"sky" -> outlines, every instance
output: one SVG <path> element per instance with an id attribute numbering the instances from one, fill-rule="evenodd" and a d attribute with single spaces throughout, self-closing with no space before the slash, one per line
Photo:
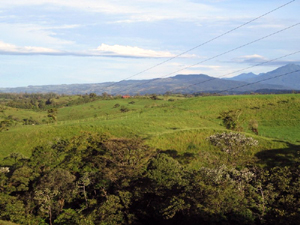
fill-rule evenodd
<path id="1" fill-rule="evenodd" d="M 260 73 L 270 71 L 289 63 L 300 64 L 300 48 L 300 0 L 294 0 L 173 0 L 29 0 L 0 0 L 0 87 L 18 87 L 32 85 L 67 84 L 114 82 L 130 79 L 136 80 L 168 77 L 180 74 L 205 74 L 215 77 L 230 77 L 249 72 Z M 269 62 L 276 58 L 280 59 Z"/>

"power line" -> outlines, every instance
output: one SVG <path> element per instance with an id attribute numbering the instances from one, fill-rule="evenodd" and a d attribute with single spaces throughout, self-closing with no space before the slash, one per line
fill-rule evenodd
<path id="1" fill-rule="evenodd" d="M 168 62 L 185 54 L 200 47 L 209 43 L 230 33 L 253 22 L 261 18 L 278 10 L 296 1 L 297 0 L 292 0 L 278 7 L 251 20 L 245 23 L 223 33 L 200 44 L 183 52 L 157 64 L 130 76 L 112 84 L 106 87 L 107 88 L 108 88 L 115 85 L 116 84 L 131 78 L 141 74 Z"/>
<path id="2" fill-rule="evenodd" d="M 176 88 L 179 89 L 185 89 L 190 87 L 193 86 L 201 84 L 217 79 L 222 78 L 228 75 L 235 74 L 233 73 L 238 73 L 243 71 L 249 69 L 259 66 L 284 58 L 295 54 L 300 53 L 300 51 L 298 51 L 279 57 L 263 62 L 241 69 L 225 74 L 217 77 L 214 77 L 210 79 L 196 83 L 189 85 L 183 88 Z M 170 92 L 177 91 L 175 90 L 171 90 Z"/>
<path id="3" fill-rule="evenodd" d="M 224 90 L 216 92 L 217 93 L 227 92 L 228 91 L 239 88 L 252 85 L 254 84 L 261 83 L 261 82 L 273 79 L 284 76 L 294 73 L 299 72 L 300 70 L 299 68 L 298 70 L 297 70 L 290 72 L 289 72 L 282 74 L 272 77 L 268 78 L 258 81 L 251 83 L 250 83 L 243 85 L 232 88 L 231 88 Z"/>
<path id="4" fill-rule="evenodd" d="M 187 66 L 174 72 L 172 72 L 160 77 L 161 78 L 163 78 L 179 72 L 183 70 L 187 69 L 200 64 L 208 61 L 219 57 L 224 55 L 242 48 L 257 42 L 272 36 L 276 34 L 280 33 L 284 31 L 292 28 L 300 24 L 300 23 L 296 23 L 296 24 L 290 26 L 282 29 L 280 30 L 265 36 L 257 39 L 253 41 L 247 43 L 239 46 L 230 50 L 224 52 L 209 58 L 196 63 L 189 66 Z M 132 88 L 137 87 L 151 82 L 154 80 L 147 80 L 149 81 L 144 82 L 132 87 Z"/>

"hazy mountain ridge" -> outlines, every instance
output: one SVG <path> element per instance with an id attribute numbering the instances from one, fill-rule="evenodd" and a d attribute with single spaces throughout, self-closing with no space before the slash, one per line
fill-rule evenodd
<path id="1" fill-rule="evenodd" d="M 246 82 L 253 83 L 262 80 L 266 80 L 261 82 L 261 84 L 282 85 L 290 89 L 294 89 L 299 90 L 300 88 L 300 66 L 295 64 L 289 64 L 282 67 L 280 67 L 275 70 L 271 71 L 267 73 L 261 74 L 259 76 L 252 78 L 244 80 Z M 294 73 L 293 74 L 294 71 L 299 71 Z M 277 78 L 272 78 L 275 77 L 278 76 Z M 282 75 L 284 76 L 279 76 Z"/>
<path id="2" fill-rule="evenodd" d="M 43 93 L 52 92 L 62 94 L 79 94 L 92 93 L 101 94 L 105 92 L 112 94 L 153 94 L 151 93 L 162 94 L 167 92 L 180 93 L 218 92 L 225 91 L 229 93 L 259 92 L 259 90 L 272 90 L 276 91 L 289 90 L 300 90 L 300 65 L 289 64 L 288 65 L 281 67 L 267 73 L 256 75 L 252 73 L 244 73 L 230 79 L 221 79 L 202 74 L 195 75 L 195 74 L 184 75 L 180 74 L 173 77 L 163 78 L 158 78 L 147 80 L 127 80 L 119 82 L 111 82 L 87 84 L 73 84 L 51 85 L 45 85 L 11 88 L 0 88 L 0 92 L 17 93 Z M 271 79 L 271 78 L 280 75 L 285 75 L 277 78 Z M 299 70 L 298 72 L 292 73 L 291 72 Z M 259 81 L 264 80 L 266 81 L 259 82 Z"/>
<path id="3" fill-rule="evenodd" d="M 278 68 L 272 71 L 266 73 L 262 73 L 258 75 L 252 74 L 254 73 L 243 74 L 230 78 L 230 80 L 237 80 L 252 83 L 261 81 L 260 83 L 263 84 L 280 85 L 284 86 L 288 89 L 293 89 L 300 90 L 300 65 L 292 64 L 288 64 L 286 65 Z M 299 71 L 294 73 L 293 74 L 294 71 Z M 279 76 L 282 75 L 284 76 Z"/>
<path id="4" fill-rule="evenodd" d="M 244 81 L 246 81 L 248 79 L 257 78 L 255 77 L 260 76 L 255 74 L 251 72 L 249 73 L 243 73 L 237 76 L 229 78 L 225 78 L 228 80 Z"/>

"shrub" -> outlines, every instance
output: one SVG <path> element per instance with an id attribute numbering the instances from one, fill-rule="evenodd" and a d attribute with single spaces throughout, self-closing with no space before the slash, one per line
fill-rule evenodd
<path id="1" fill-rule="evenodd" d="M 222 132 L 224 133 L 219 133 L 212 135 L 207 138 L 209 140 L 212 145 L 216 146 L 222 151 L 226 153 L 231 157 L 234 158 L 238 156 L 241 152 L 244 152 L 250 148 L 250 147 L 258 145 L 258 141 L 250 137 L 246 137 L 246 136 L 240 133 L 236 133 L 230 132 L 231 133 Z"/>
<path id="2" fill-rule="evenodd" d="M 129 111 L 129 109 L 124 106 L 123 105 L 120 109 L 120 111 L 124 113 Z"/>
<path id="3" fill-rule="evenodd" d="M 255 120 L 253 119 L 249 121 L 249 129 L 254 133 L 257 135 L 258 135 L 258 122 Z"/>
<path id="4" fill-rule="evenodd" d="M 223 123 L 226 128 L 231 130 L 242 131 L 242 128 L 240 127 L 239 118 L 241 114 L 242 111 L 239 109 L 235 110 L 232 110 L 221 112 L 219 117 L 217 118 L 222 119 Z"/>

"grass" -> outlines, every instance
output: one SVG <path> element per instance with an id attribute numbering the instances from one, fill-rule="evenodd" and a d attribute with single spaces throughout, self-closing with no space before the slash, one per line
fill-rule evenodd
<path id="1" fill-rule="evenodd" d="M 0 220 L 0 225 L 17 225 L 17 224 L 12 222 Z"/>
<path id="2" fill-rule="evenodd" d="M 260 146 L 252 152 L 252 156 L 261 151 L 280 149 L 291 149 L 290 145 L 297 146 L 300 141 L 300 95 L 294 94 L 285 95 L 256 95 L 234 96 L 219 96 L 184 98 L 175 98 L 175 101 L 168 101 L 167 96 L 162 100 L 153 100 L 145 98 L 100 100 L 81 105 L 66 107 L 58 109 L 58 122 L 53 124 L 31 125 L 17 125 L 6 131 L 0 133 L 0 159 L 5 157 L 12 152 L 18 152 L 29 157 L 34 146 L 45 144 L 59 138 L 69 138 L 83 131 L 100 132 L 108 132 L 117 137 L 129 137 L 138 136 L 144 138 L 147 144 L 163 151 L 174 150 L 183 155 L 194 156 L 193 167 L 205 165 L 217 162 L 222 156 L 219 151 L 210 146 L 205 139 L 211 134 L 226 130 L 218 117 L 221 112 L 232 110 L 241 110 L 239 121 L 246 135 L 252 136 L 260 141 Z M 38 112 L 5 107 L 5 116 L 12 115 L 21 119 L 31 117 L 36 120 L 41 121 L 47 117 L 47 111 Z M 249 120 L 257 120 L 259 135 L 255 135 L 248 129 Z M 125 114 L 119 110 L 122 106 L 130 109 Z M 116 103 L 121 106 L 116 107 Z"/>

